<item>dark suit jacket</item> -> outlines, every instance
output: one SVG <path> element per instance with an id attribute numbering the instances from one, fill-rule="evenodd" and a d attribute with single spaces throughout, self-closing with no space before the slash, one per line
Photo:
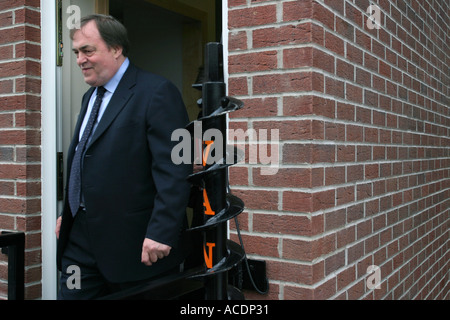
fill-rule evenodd
<path id="1" fill-rule="evenodd" d="M 180 238 L 186 217 L 186 208 L 191 187 L 186 180 L 192 169 L 191 165 L 174 165 L 171 159 L 171 151 L 177 141 L 171 142 L 171 133 L 178 128 L 184 128 L 188 121 L 187 113 L 179 92 L 168 80 L 140 69 L 130 64 L 119 84 L 86 149 L 82 170 L 82 186 L 93 253 L 97 261 L 99 269 L 107 280 L 114 282 L 134 281 L 150 277 L 171 268 L 182 261 L 186 253 L 185 242 Z M 172 250 L 169 256 L 148 267 L 141 263 L 142 245 L 145 237 L 171 246 Z M 66 196 L 58 246 L 57 264 L 61 269 L 61 257 L 67 242 L 73 220 Z M 94 90 L 92 87 L 83 97 L 80 115 L 76 126 L 74 138 L 69 148 L 67 166 L 70 169 L 82 121 L 85 116 L 89 99 Z"/>

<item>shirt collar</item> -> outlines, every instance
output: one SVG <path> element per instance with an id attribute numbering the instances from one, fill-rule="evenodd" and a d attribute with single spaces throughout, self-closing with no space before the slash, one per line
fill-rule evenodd
<path id="1" fill-rule="evenodd" d="M 130 63 L 128 58 L 126 58 L 119 69 L 116 73 L 104 86 L 105 89 L 109 92 L 114 93 L 119 83 L 127 69 Z"/>

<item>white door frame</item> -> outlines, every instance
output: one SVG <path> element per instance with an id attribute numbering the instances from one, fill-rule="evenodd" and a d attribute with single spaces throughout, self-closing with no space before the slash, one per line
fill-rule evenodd
<path id="1" fill-rule="evenodd" d="M 42 231 L 42 298 L 48 300 L 56 299 L 57 287 L 56 244 L 56 238 L 54 232 L 56 223 L 57 209 L 57 192 L 56 183 L 57 179 L 56 172 L 57 132 L 56 128 L 57 120 L 57 84 L 56 47 L 56 21 L 55 17 L 56 9 L 56 1 L 41 0 L 41 84 L 41 99 L 42 121 L 41 125 L 42 143 L 41 155 L 42 171 L 41 227 Z"/>

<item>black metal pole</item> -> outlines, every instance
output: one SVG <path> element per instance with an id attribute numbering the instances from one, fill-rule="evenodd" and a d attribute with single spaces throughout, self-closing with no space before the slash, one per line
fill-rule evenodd
<path id="1" fill-rule="evenodd" d="M 203 111 L 203 117 L 209 116 L 220 107 L 222 98 L 226 96 L 226 88 L 223 75 L 223 49 L 221 44 L 217 43 L 210 43 L 206 45 L 205 58 L 205 81 L 202 88 Z M 227 170 L 223 169 L 215 172 L 207 176 L 204 181 L 204 197 L 205 211 L 204 218 L 205 222 L 226 207 L 227 181 Z M 212 263 L 209 267 L 212 267 L 227 257 L 227 249 L 226 245 L 227 233 L 226 224 L 222 223 L 215 228 L 205 232 L 205 249 L 207 254 L 213 255 L 208 257 Z M 206 279 L 206 299 L 211 300 L 227 300 L 227 287 L 228 277 L 227 272 L 221 272 Z M 215 132 L 220 133 L 221 137 L 215 137 L 214 141 L 215 145 L 211 149 L 225 157 L 226 153 L 226 120 L 225 116 L 220 116 L 214 118 L 203 124 L 203 133 L 210 129 L 216 129 Z M 204 141 L 204 149 L 207 153 L 209 142 Z M 204 171 L 212 164 L 204 163 Z M 204 154 L 204 158 L 212 157 L 212 154 Z"/>

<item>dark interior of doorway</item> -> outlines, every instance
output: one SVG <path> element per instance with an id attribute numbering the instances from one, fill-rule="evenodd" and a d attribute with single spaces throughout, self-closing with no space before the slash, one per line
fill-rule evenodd
<path id="1" fill-rule="evenodd" d="M 109 0 L 109 13 L 123 23 L 128 30 L 131 46 L 129 54 L 130 60 L 136 65 L 148 71 L 164 76 L 173 82 L 181 91 L 191 122 L 197 118 L 199 111 L 197 102 L 201 94 L 191 86 L 201 79 L 204 49 L 207 42 L 221 42 L 222 32 L 222 0 L 193 1 L 190 5 L 188 1 L 170 0 L 166 1 L 152 0 Z M 194 2 L 202 4 L 194 7 Z"/>

